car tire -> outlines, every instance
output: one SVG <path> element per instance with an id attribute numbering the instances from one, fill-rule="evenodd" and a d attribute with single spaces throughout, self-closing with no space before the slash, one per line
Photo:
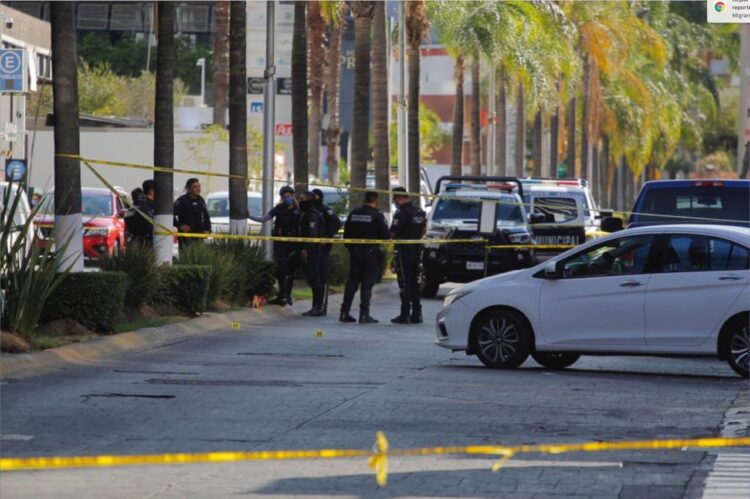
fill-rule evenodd
<path id="1" fill-rule="evenodd" d="M 531 354 L 536 362 L 547 369 L 560 370 L 568 367 L 572 365 L 580 358 L 580 354 L 568 353 L 540 352 L 535 352 Z"/>
<path id="2" fill-rule="evenodd" d="M 440 281 L 427 275 L 423 273 L 420 279 L 420 291 L 421 297 L 428 298 L 434 298 L 437 294 L 439 290 L 440 285 Z"/>
<path id="3" fill-rule="evenodd" d="M 475 322 L 473 338 L 473 351 L 485 366 L 498 369 L 511 369 L 520 366 L 529 356 L 532 343 L 532 334 L 527 322 L 521 315 L 509 310 L 493 310 L 482 315 Z"/>
<path id="4" fill-rule="evenodd" d="M 727 357 L 728 364 L 736 373 L 745 378 L 749 377 L 750 339 L 750 326 L 747 317 L 734 321 L 728 325 L 729 331 L 725 337 L 725 350 Z"/>

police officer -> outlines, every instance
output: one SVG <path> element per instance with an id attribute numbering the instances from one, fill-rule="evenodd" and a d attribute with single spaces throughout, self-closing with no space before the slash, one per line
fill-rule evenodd
<path id="1" fill-rule="evenodd" d="M 319 317 L 324 316 L 324 287 L 320 275 L 321 244 L 316 242 L 303 243 L 301 253 L 306 278 L 313 293 L 312 308 L 301 315 L 309 317 Z M 300 221 L 300 236 L 304 238 L 323 238 L 323 215 L 316 209 L 314 195 L 306 191 L 301 195 L 299 204 L 302 214 Z"/>
<path id="2" fill-rule="evenodd" d="M 143 190 L 139 187 L 130 192 L 133 203 L 133 207 L 129 208 L 124 216 L 125 230 L 127 243 L 137 243 L 151 245 L 153 244 L 153 227 L 150 220 L 144 218 L 144 214 L 152 220 L 154 216 L 154 212 L 147 203 Z"/>
<path id="3" fill-rule="evenodd" d="M 334 238 L 338 233 L 342 225 L 341 219 L 331 208 L 324 203 L 324 193 L 318 188 L 311 190 L 315 200 L 315 208 L 323 215 L 323 237 L 328 238 Z M 324 289 L 324 299 L 323 310 L 327 315 L 328 295 L 328 280 L 330 265 L 330 257 L 332 248 L 332 244 L 322 244 L 320 248 L 320 267 L 319 271 Z"/>
<path id="4" fill-rule="evenodd" d="M 349 274 L 347 281 L 339 321 L 346 323 L 352 323 L 357 321 L 350 315 L 350 310 L 355 294 L 360 286 L 360 303 L 359 324 L 366 324 L 379 323 L 369 315 L 370 300 L 373 287 L 377 280 L 380 268 L 378 264 L 380 249 L 378 245 L 353 244 L 347 246 L 350 256 Z M 365 195 L 365 202 L 363 206 L 355 209 L 348 216 L 345 224 L 344 239 L 389 239 L 388 227 L 384 216 L 378 209 L 378 193 L 367 191 Z"/>
<path id="5" fill-rule="evenodd" d="M 186 193 L 177 199 L 174 204 L 174 225 L 180 232 L 187 233 L 211 233 L 212 228 L 210 218 L 205 201 L 201 196 L 201 186 L 197 178 L 191 178 L 186 181 L 185 189 Z M 180 237 L 179 242 L 180 250 L 199 239 L 194 238 Z"/>
<path id="6" fill-rule="evenodd" d="M 273 220 L 272 236 L 284 237 L 299 237 L 299 224 L 301 213 L 299 206 L 294 197 L 294 189 L 289 186 L 285 186 L 280 189 L 279 194 L 281 201 L 266 215 L 259 217 L 249 216 L 251 220 L 261 223 Z M 298 247 L 296 243 L 281 241 L 273 241 L 273 253 L 276 266 L 278 285 L 278 297 L 269 303 L 284 306 L 293 304 L 292 295 L 294 264 L 295 256 L 298 251 Z"/>
<path id="7" fill-rule="evenodd" d="M 423 322 L 418 281 L 419 264 L 421 256 L 421 246 L 414 244 L 396 244 L 394 257 L 400 290 L 401 302 L 401 314 L 390 321 L 396 324 L 418 324 Z M 404 188 L 400 187 L 394 190 L 394 202 L 397 206 L 390 230 L 392 237 L 397 240 L 421 239 L 426 231 L 426 213 L 418 207 L 413 205 Z"/>

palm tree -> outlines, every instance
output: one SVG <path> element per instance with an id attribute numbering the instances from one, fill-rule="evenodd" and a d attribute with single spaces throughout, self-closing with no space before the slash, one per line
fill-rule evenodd
<path id="1" fill-rule="evenodd" d="M 507 131 L 507 116 L 506 109 L 507 105 L 506 98 L 505 71 L 502 64 L 500 64 L 496 81 L 498 82 L 498 89 L 496 109 L 497 109 L 496 136 L 494 139 L 496 142 L 496 161 L 494 175 L 507 175 L 507 163 L 506 159 L 507 149 L 506 139 Z"/>
<path id="2" fill-rule="evenodd" d="M 174 62 L 175 58 L 174 41 L 175 4 L 170 1 L 161 1 L 156 4 L 158 23 L 158 37 L 156 73 L 154 139 L 154 164 L 164 168 L 173 168 L 174 160 L 174 133 L 173 112 Z M 155 172 L 155 209 L 156 221 L 167 227 L 172 227 L 173 205 L 173 172 Z M 171 264 L 173 240 L 171 236 L 157 235 L 154 239 L 159 263 Z"/>
<path id="3" fill-rule="evenodd" d="M 226 126 L 226 118 L 228 97 L 229 75 L 229 18 L 230 2 L 227 0 L 220 0 L 216 2 L 215 11 L 215 29 L 213 35 L 213 54 L 212 58 L 213 68 L 213 123 L 222 126 Z"/>
<path id="4" fill-rule="evenodd" d="M 374 13 L 372 49 L 372 99 L 373 121 L 373 156 L 376 186 L 377 190 L 390 190 L 390 173 L 389 134 L 388 125 L 389 121 L 388 110 L 388 65 L 385 2 L 375 2 Z M 380 205 L 385 212 L 390 212 L 389 196 L 381 193 L 380 200 Z"/>
<path id="5" fill-rule="evenodd" d="M 231 2 L 230 25 L 230 81 L 229 118 L 230 122 L 229 135 L 229 174 L 237 176 L 247 176 L 248 170 L 247 129 L 247 89 L 246 52 L 246 7 L 244 2 Z M 247 204 L 247 182 L 241 178 L 231 177 L 229 181 L 230 233 L 235 234 L 247 234 L 248 211 Z"/>
<path id="6" fill-rule="evenodd" d="M 355 70 L 353 116 L 353 125 L 351 137 L 351 185 L 356 189 L 364 189 L 366 184 L 366 172 L 369 153 L 368 143 L 370 92 L 370 32 L 375 4 L 373 1 L 355 0 L 351 6 L 355 24 Z M 357 205 L 362 198 L 362 191 L 355 191 L 353 198 Z"/>
<path id="7" fill-rule="evenodd" d="M 470 153 L 471 175 L 476 176 L 481 175 L 481 143 L 480 102 L 480 67 L 479 54 L 475 53 L 473 57 L 471 70 L 472 86 L 471 123 L 471 146 Z"/>
<path id="8" fill-rule="evenodd" d="M 408 62 L 409 95 L 407 113 L 408 143 L 408 192 L 420 192 L 420 151 L 419 142 L 420 138 L 419 129 L 420 60 L 420 47 L 429 27 L 424 0 L 406 0 L 406 34 Z"/>
<path id="9" fill-rule="evenodd" d="M 463 56 L 459 54 L 456 57 L 454 76 L 456 83 L 455 100 L 453 114 L 452 147 L 451 175 L 458 176 L 462 175 L 463 161 L 464 135 L 464 83 L 465 66 Z"/>
<path id="10" fill-rule="evenodd" d="M 525 133 L 526 123 L 526 108 L 525 89 L 523 84 L 519 84 L 517 89 L 516 98 L 516 120 L 515 143 L 515 171 L 514 176 L 519 177 L 524 176 L 525 149 L 526 147 Z"/>
<path id="11" fill-rule="evenodd" d="M 325 23 L 322 13 L 321 0 L 313 0 L 307 3 L 307 13 L 309 54 L 308 81 L 310 98 L 309 103 L 308 142 L 308 165 L 309 171 L 313 176 L 320 177 L 320 152 L 323 85 L 323 69 L 325 62 L 325 54 L 324 39 Z"/>
<path id="12" fill-rule="evenodd" d="M 307 190 L 308 184 L 308 111 L 307 107 L 308 91 L 307 79 L 306 2 L 302 0 L 295 0 L 294 7 L 294 20 L 291 69 L 292 83 L 292 123 L 293 145 L 294 175 L 295 190 L 299 193 Z"/>
<path id="13" fill-rule="evenodd" d="M 52 42 L 55 49 L 51 55 L 55 69 L 53 87 L 55 125 L 54 129 L 55 155 L 54 161 L 55 173 L 55 230 L 58 241 L 66 241 L 63 253 L 58 261 L 57 267 L 58 271 L 63 271 L 69 267 L 74 271 L 83 271 L 80 161 L 75 159 L 59 157 L 59 154 L 79 155 L 80 151 L 76 37 L 75 18 L 75 5 L 70 2 L 52 2 L 51 7 L 51 22 Z"/>
<path id="14" fill-rule="evenodd" d="M 327 150 L 328 179 L 334 183 L 338 183 L 338 160 L 337 147 L 340 133 L 339 116 L 339 100 L 341 69 L 341 44 L 343 28 L 343 14 L 345 6 L 344 2 L 340 0 L 324 0 L 322 9 L 323 15 L 329 28 L 329 41 L 326 55 L 325 84 L 326 106 L 329 118 L 328 127 L 325 134 Z"/>

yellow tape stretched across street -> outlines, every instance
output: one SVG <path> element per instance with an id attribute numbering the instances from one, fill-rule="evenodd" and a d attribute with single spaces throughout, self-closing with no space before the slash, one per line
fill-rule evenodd
<path id="1" fill-rule="evenodd" d="M 503 456 L 492 467 L 493 471 L 499 471 L 509 460 L 518 455 L 530 453 L 555 454 L 578 452 L 628 451 L 639 450 L 662 450 L 695 448 L 750 447 L 750 437 L 712 437 L 688 439 L 647 440 L 612 442 L 590 442 L 567 444 L 548 444 L 515 446 L 489 445 L 432 447 L 397 449 L 391 449 L 384 432 L 378 432 L 373 450 L 351 449 L 287 450 L 269 451 L 186 453 L 139 455 L 111 455 L 56 457 L 0 458 L 0 471 L 35 470 L 89 467 L 111 467 L 145 465 L 198 463 L 220 463 L 246 461 L 270 461 L 318 459 L 357 458 L 368 457 L 368 464 L 375 472 L 378 486 L 385 486 L 388 478 L 388 458 L 393 457 L 406 457 L 440 455 L 492 455 Z"/>

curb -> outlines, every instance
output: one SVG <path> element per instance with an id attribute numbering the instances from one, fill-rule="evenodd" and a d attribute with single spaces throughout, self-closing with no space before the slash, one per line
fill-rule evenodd
<path id="1" fill-rule="evenodd" d="M 251 309 L 231 312 L 207 314 L 200 317 L 159 327 L 142 329 L 72 344 L 57 348 L 25 354 L 0 354 L 0 379 L 31 377 L 67 367 L 75 367 L 93 364 L 102 359 L 119 353 L 145 351 L 153 348 L 186 340 L 196 336 L 229 329 L 235 321 L 245 325 L 262 324 L 274 319 L 292 317 L 298 314 L 284 308 L 269 306 L 262 309 Z"/>

